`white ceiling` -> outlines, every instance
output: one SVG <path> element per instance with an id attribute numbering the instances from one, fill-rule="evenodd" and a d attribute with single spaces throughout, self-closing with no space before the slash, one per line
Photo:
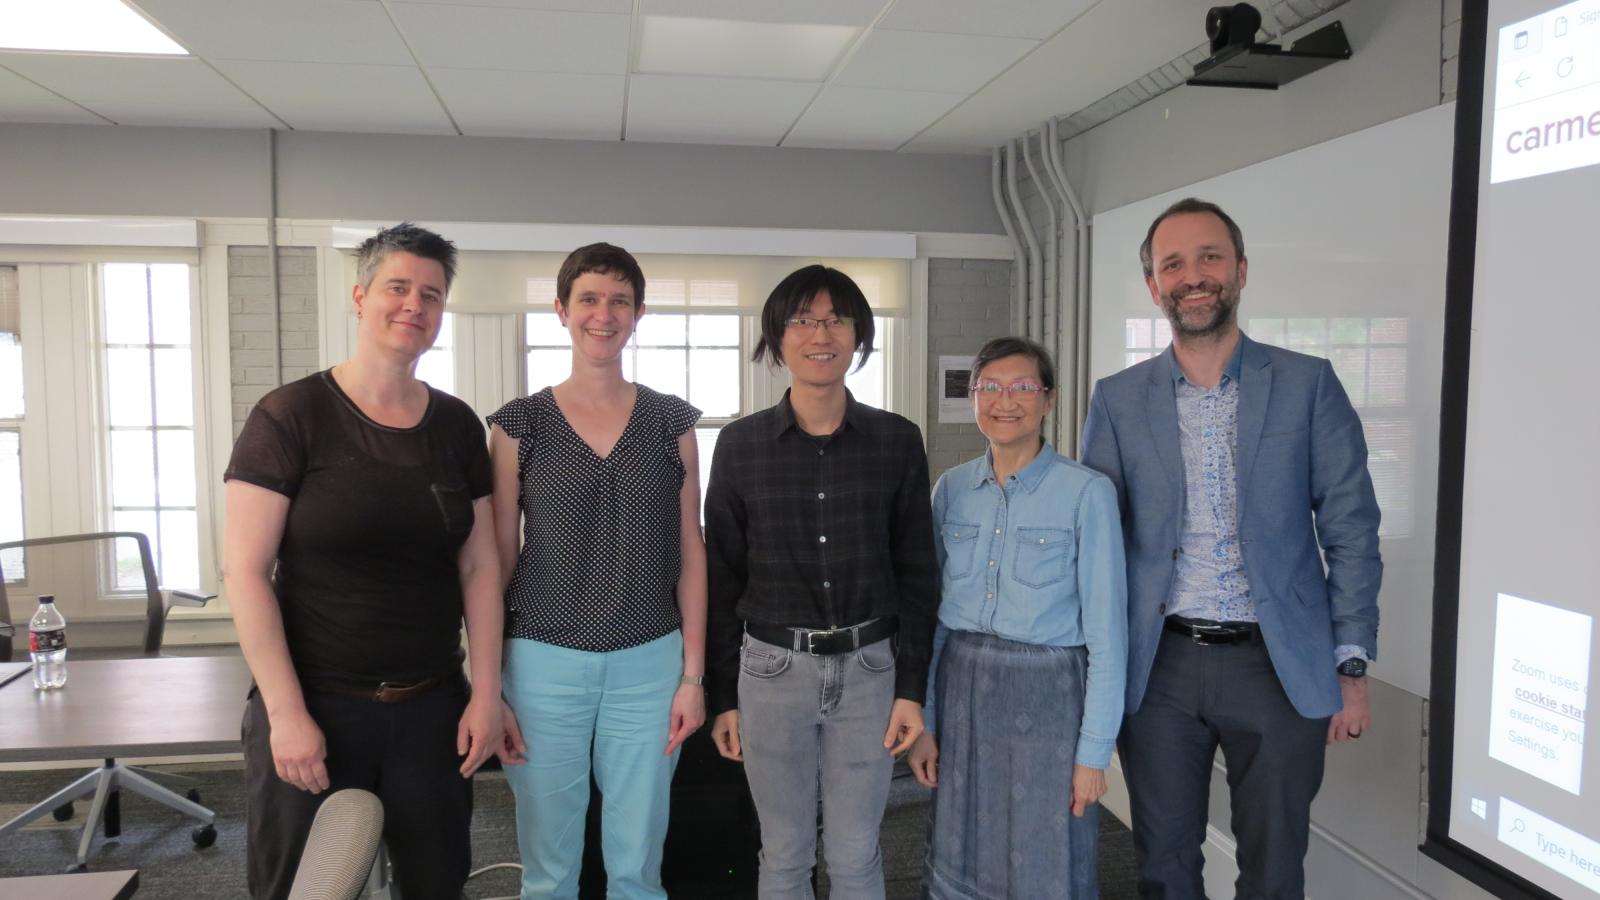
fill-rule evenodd
<path id="1" fill-rule="evenodd" d="M 1051 117 L 1072 113 L 1204 42 L 1203 14 L 1216 0 L 272 0 L 131 0 L 134 7 L 193 54 L 190 58 L 0 51 L 0 121 L 381 132 L 979 153 Z"/>

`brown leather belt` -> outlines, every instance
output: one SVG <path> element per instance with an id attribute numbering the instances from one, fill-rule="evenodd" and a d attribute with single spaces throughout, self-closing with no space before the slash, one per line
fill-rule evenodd
<path id="1" fill-rule="evenodd" d="M 410 700 L 446 683 L 447 678 L 456 676 L 437 676 L 410 683 L 389 682 L 385 681 L 374 687 L 366 687 L 338 684 L 317 685 L 313 690 L 360 698 L 379 703 L 398 703 Z"/>

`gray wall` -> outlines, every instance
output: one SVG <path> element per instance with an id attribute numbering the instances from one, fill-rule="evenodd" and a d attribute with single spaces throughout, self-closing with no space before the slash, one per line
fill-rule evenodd
<path id="1" fill-rule="evenodd" d="M 802 228 L 994 233 L 1002 231 L 989 194 L 987 157 L 875 152 L 416 136 L 288 132 L 278 134 L 278 213 L 285 218 L 391 219 Z M 5 124 L 0 132 L 0 214 L 50 214 L 262 217 L 269 207 L 268 133 L 264 131 Z"/>
<path id="2" fill-rule="evenodd" d="M 929 259 L 928 288 L 929 322 L 927 440 L 931 478 L 936 480 L 945 470 L 983 453 L 987 443 L 975 424 L 939 424 L 938 413 L 942 386 L 939 382 L 938 361 L 939 355 L 974 355 L 985 340 L 1010 334 L 1011 291 L 1013 264 L 1008 260 L 936 259 Z"/>
<path id="3" fill-rule="evenodd" d="M 228 248 L 228 279 L 232 426 L 236 438 L 253 404 L 274 387 L 307 376 L 317 368 L 319 362 L 317 302 L 317 261 L 315 248 L 279 247 L 278 252 L 279 301 L 278 320 L 281 357 L 274 359 L 273 306 L 266 246 L 233 246 Z M 276 370 L 279 359 L 282 364 L 281 383 Z"/>

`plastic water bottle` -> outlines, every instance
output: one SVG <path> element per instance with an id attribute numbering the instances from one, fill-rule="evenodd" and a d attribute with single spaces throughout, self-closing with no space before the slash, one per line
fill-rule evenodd
<path id="1" fill-rule="evenodd" d="M 63 687 L 67 679 L 66 658 L 67 654 L 66 631 L 66 621 L 55 605 L 53 595 L 42 595 L 38 597 L 39 607 L 29 622 L 30 636 L 30 651 L 33 664 L 32 675 L 34 688 L 48 690 Z"/>

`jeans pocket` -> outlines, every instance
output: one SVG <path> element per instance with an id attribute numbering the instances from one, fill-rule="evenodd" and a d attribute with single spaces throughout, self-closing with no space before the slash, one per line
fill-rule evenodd
<path id="1" fill-rule="evenodd" d="M 750 646 L 747 641 L 740 654 L 740 664 L 741 672 L 754 678 L 767 679 L 773 678 L 781 674 L 790 666 L 792 651 L 775 648 L 771 650 Z"/>
<path id="2" fill-rule="evenodd" d="M 898 638 L 893 636 L 861 648 L 857 652 L 857 657 L 863 669 L 872 673 L 881 673 L 893 670 L 898 656 Z"/>

